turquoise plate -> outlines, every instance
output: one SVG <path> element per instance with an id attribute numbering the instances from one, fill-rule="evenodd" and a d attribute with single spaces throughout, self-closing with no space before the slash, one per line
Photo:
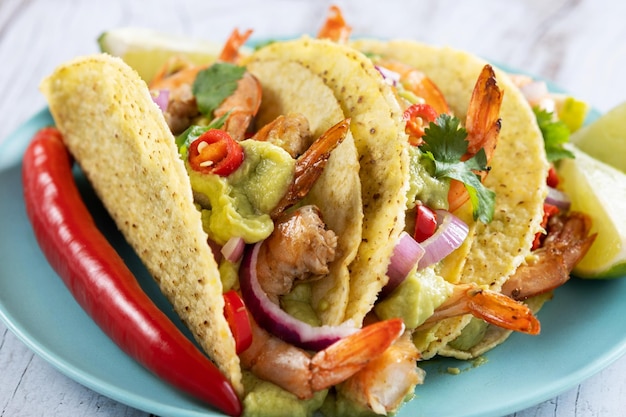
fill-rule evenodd
<path id="1" fill-rule="evenodd" d="M 172 388 L 128 357 L 107 338 L 76 303 L 59 278 L 49 266 L 38 247 L 25 213 L 21 177 L 21 156 L 30 139 L 39 128 L 53 123 L 48 110 L 42 110 L 6 139 L 0 149 L 0 318 L 27 346 L 67 376 L 97 392 L 132 407 L 162 416 L 179 417 L 204 416 L 220 416 L 219 412 Z M 543 402 L 573 387 L 613 362 L 626 352 L 626 321 L 619 318 L 626 316 L 626 279 L 606 281 L 588 281 L 574 279 L 555 292 L 555 298 L 541 311 L 542 333 L 537 337 L 515 334 L 505 343 L 485 355 L 485 362 L 480 366 L 449 359 L 438 359 L 423 365 L 427 372 L 426 383 L 416 389 L 416 398 L 401 409 L 399 417 L 438 417 L 502 416 Z M 133 252 L 123 240 L 81 173 L 77 170 L 76 177 L 87 204 L 105 234 L 126 260 L 144 288 L 162 309 L 183 328 L 175 314 Z M 459 367 L 462 372 L 455 376 L 445 371 L 450 367 Z"/>

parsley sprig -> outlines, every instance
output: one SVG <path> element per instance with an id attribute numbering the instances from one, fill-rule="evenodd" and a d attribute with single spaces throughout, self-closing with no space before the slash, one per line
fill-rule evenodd
<path id="1" fill-rule="evenodd" d="M 465 161 L 461 161 L 461 157 L 467 152 L 469 142 L 466 140 L 467 132 L 465 128 L 460 127 L 460 119 L 446 114 L 441 114 L 435 122 L 431 122 L 425 130 L 425 134 L 422 138 L 424 142 L 420 147 L 425 158 L 433 162 L 431 175 L 437 178 L 443 178 L 454 179 L 462 182 L 468 192 L 473 209 L 473 216 L 475 220 L 479 220 L 488 224 L 493 218 L 495 207 L 495 192 L 486 188 L 482 183 L 480 177 L 476 172 L 488 170 L 486 154 L 483 148 L 478 153 Z"/>

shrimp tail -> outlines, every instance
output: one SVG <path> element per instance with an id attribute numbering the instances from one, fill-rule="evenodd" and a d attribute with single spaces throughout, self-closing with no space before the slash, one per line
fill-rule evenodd
<path id="1" fill-rule="evenodd" d="M 372 360 L 380 356 L 403 334 L 405 327 L 401 319 L 394 318 L 367 326 L 360 331 L 337 342 L 316 354 L 311 361 L 312 378 L 311 383 L 314 391 L 321 390 L 337 384 L 346 380 L 366 366 Z"/>
<path id="2" fill-rule="evenodd" d="M 323 134 L 297 159 L 295 169 L 294 180 L 287 191 L 285 195 L 271 213 L 271 217 L 274 219 L 278 218 L 284 211 L 306 196 L 322 173 L 332 152 L 345 138 L 349 132 L 350 122 L 350 118 L 347 118 L 333 126 Z"/>
<path id="3" fill-rule="evenodd" d="M 534 335 L 540 333 L 540 323 L 528 306 L 505 295 L 494 291 L 483 289 L 474 284 L 457 284 L 454 289 L 453 293 L 422 325 L 431 325 L 443 319 L 463 315 L 469 313 L 478 318 L 482 319 L 491 324 L 507 329 Z"/>
<path id="4" fill-rule="evenodd" d="M 466 122 L 466 128 L 468 132 L 468 144 L 467 156 L 470 157 L 474 155 L 482 148 L 484 149 L 488 160 L 490 160 L 496 147 L 498 135 L 501 128 L 501 121 L 499 117 L 500 109 L 504 93 L 498 86 L 493 68 L 489 65 L 485 65 L 482 70 L 477 81 L 471 97 L 467 113 Z"/>
<path id="5" fill-rule="evenodd" d="M 467 306 L 469 312 L 473 315 L 499 327 L 533 335 L 540 334 L 540 323 L 529 308 L 525 305 L 499 293 L 480 289 L 473 289 L 468 291 L 469 300 Z"/>
<path id="6" fill-rule="evenodd" d="M 328 16 L 324 24 L 318 33 L 317 37 L 320 39 L 329 39 L 338 43 L 346 43 L 348 40 L 351 33 L 352 29 L 346 22 L 340 8 L 333 4 L 329 9 Z"/>
<path id="7" fill-rule="evenodd" d="M 221 52 L 219 56 L 218 55 L 218 60 L 224 62 L 235 63 L 239 60 L 240 54 L 239 52 L 241 47 L 243 46 L 253 32 L 251 28 L 242 33 L 237 29 L 235 28 L 225 43 Z"/>

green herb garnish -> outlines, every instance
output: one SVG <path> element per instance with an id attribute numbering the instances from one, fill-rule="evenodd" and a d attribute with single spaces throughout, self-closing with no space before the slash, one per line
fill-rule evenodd
<path id="1" fill-rule="evenodd" d="M 488 171 L 487 160 L 484 149 L 480 149 L 478 153 L 465 161 L 460 160 L 467 151 L 469 143 L 466 139 L 467 135 L 466 129 L 460 127 L 460 119 L 446 114 L 441 114 L 435 122 L 431 122 L 426 129 L 423 138 L 424 144 L 419 147 L 424 152 L 424 156 L 433 162 L 431 175 L 437 178 L 455 179 L 463 183 L 469 195 L 473 210 L 473 218 L 488 224 L 493 218 L 495 207 L 495 192 L 486 188 L 482 183 L 480 176 L 475 172 L 482 171 Z"/>
<path id="2" fill-rule="evenodd" d="M 212 117 L 213 112 L 219 107 L 224 100 L 233 94 L 237 87 L 237 83 L 243 76 L 246 70 L 245 67 L 234 65 L 236 64 L 218 62 L 199 72 L 193 84 L 192 89 L 193 95 L 195 96 L 199 111 L 208 117 Z"/>
<path id="3" fill-rule="evenodd" d="M 574 158 L 574 154 L 562 146 L 569 141 L 570 131 L 566 124 L 554 117 L 554 114 L 538 107 L 534 107 L 533 109 L 544 140 L 544 145 L 548 161 L 552 162 L 566 158 Z"/>

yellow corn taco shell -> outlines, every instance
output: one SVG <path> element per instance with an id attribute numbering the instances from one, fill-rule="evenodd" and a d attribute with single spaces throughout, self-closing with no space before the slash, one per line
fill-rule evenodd
<path id="1" fill-rule="evenodd" d="M 330 271 L 327 276 L 312 283 L 312 306 L 322 324 L 337 325 L 342 322 L 348 302 L 349 294 L 349 273 L 348 266 L 355 257 L 361 238 L 363 214 L 360 187 L 358 158 L 352 134 L 348 133 L 347 138 L 333 151 L 321 176 L 306 197 L 304 203 L 313 204 L 319 207 L 327 227 L 335 232 L 338 238 L 337 256 L 330 266 Z M 300 113 L 307 118 L 312 135 L 317 138 L 329 128 L 344 119 L 344 115 L 332 92 L 317 76 L 300 64 L 293 62 L 283 62 L 276 60 L 256 60 L 247 64 L 247 68 L 261 83 L 263 90 L 263 101 L 257 117 L 257 125 L 262 126 L 279 116 L 291 112 Z"/>
<path id="2" fill-rule="evenodd" d="M 153 101 L 144 80 L 120 59 L 103 54 L 78 58 L 61 66 L 42 82 L 40 88 L 48 101 L 50 110 L 67 146 L 85 173 L 106 208 L 127 240 L 135 250 L 198 342 L 228 378 L 239 393 L 243 393 L 242 376 L 234 341 L 223 313 L 222 286 L 217 266 L 203 230 L 199 212 L 194 205 L 190 182 L 175 145 L 175 141 L 160 110 Z"/>
<path id="3" fill-rule="evenodd" d="M 505 91 L 500 114 L 502 125 L 496 150 L 491 163 L 491 171 L 483 183 L 497 193 L 494 220 L 487 224 L 479 223 L 473 224 L 474 234 L 458 279 L 454 278 L 453 282 L 474 283 L 498 291 L 530 253 L 532 242 L 536 233 L 542 230 L 540 225 L 543 215 L 543 202 L 547 192 L 546 181 L 548 166 L 541 135 L 531 108 L 519 91 L 504 72 L 496 69 L 497 84 Z M 372 40 L 357 40 L 351 45 L 360 50 L 403 62 L 425 73 L 441 90 L 456 116 L 464 121 L 474 85 L 482 68 L 487 62 L 468 53 L 450 48 L 425 45 L 417 42 L 400 40 L 387 42 Z M 463 358 L 471 357 L 502 340 L 500 336 L 508 332 L 493 329 L 498 335 L 485 340 L 485 345 L 474 348 L 474 353 L 464 352 L 445 345 L 457 337 L 470 320 L 469 316 L 444 320 L 438 324 L 429 335 L 420 335 L 422 343 L 421 350 L 425 359 L 438 353 Z"/>
<path id="4" fill-rule="evenodd" d="M 407 140 L 401 122 L 402 114 L 393 93 L 378 74 L 372 63 L 367 57 L 351 47 L 328 41 L 305 37 L 297 40 L 274 43 L 260 49 L 250 57 L 250 62 L 273 60 L 283 62 L 295 62 L 305 67 L 318 76 L 332 90 L 346 117 L 351 117 L 351 130 L 358 153 L 360 165 L 361 195 L 363 206 L 363 228 L 361 241 L 356 258 L 350 265 L 350 294 L 344 320 L 352 320 L 359 326 L 366 315 L 372 308 L 382 287 L 387 283 L 386 271 L 393 249 L 393 243 L 404 227 L 408 168 L 408 153 L 404 144 Z"/>

